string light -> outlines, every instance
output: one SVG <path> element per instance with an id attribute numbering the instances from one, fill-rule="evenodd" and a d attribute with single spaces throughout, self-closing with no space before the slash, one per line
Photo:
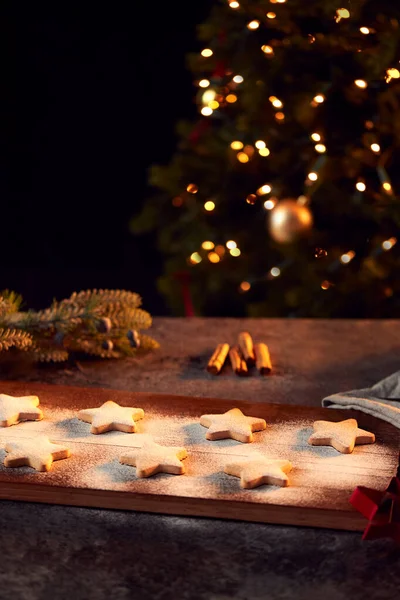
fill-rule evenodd
<path id="1" fill-rule="evenodd" d="M 244 164 L 250 161 L 249 157 L 246 153 L 242 152 L 239 152 L 237 155 L 237 160 L 242 163 Z"/>
<path id="2" fill-rule="evenodd" d="M 210 116 L 214 113 L 213 112 L 212 108 L 208 107 L 203 107 L 201 110 L 201 114 L 204 116 Z"/>
<path id="3" fill-rule="evenodd" d="M 267 148 L 262 148 L 258 150 L 259 153 L 262 157 L 266 157 L 270 155 L 270 150 Z"/>
<path id="4" fill-rule="evenodd" d="M 213 55 L 213 51 L 209 48 L 206 48 L 201 51 L 201 55 L 206 58 L 211 57 Z"/>
<path id="5" fill-rule="evenodd" d="M 243 149 L 244 152 L 250 157 L 252 157 L 255 151 L 254 147 L 252 145 L 248 144 Z"/>
<path id="6" fill-rule="evenodd" d="M 276 202 L 274 200 L 270 199 L 264 202 L 264 208 L 267 210 L 272 210 L 275 206 Z"/>
<path id="7" fill-rule="evenodd" d="M 230 250 L 230 254 L 234 257 L 238 257 L 242 254 L 241 253 L 240 249 L 236 247 L 237 248 L 233 248 Z"/>
<path id="8" fill-rule="evenodd" d="M 315 149 L 318 153 L 325 153 L 326 151 L 326 146 L 323 144 L 316 144 Z"/>
<path id="9" fill-rule="evenodd" d="M 366 184 L 364 182 L 360 181 L 356 183 L 356 189 L 361 192 L 364 192 L 366 189 Z"/>
<path id="10" fill-rule="evenodd" d="M 211 252 L 208 254 L 208 258 L 210 262 L 215 264 L 219 262 L 221 260 L 219 255 L 215 252 Z"/>
<path id="11" fill-rule="evenodd" d="M 237 75 L 233 77 L 233 81 L 238 84 L 242 83 L 244 80 L 244 79 L 241 75 Z"/>
<path id="12" fill-rule="evenodd" d="M 214 249 L 215 244 L 211 241 L 210 241 L 207 240 L 202 243 L 202 248 L 205 250 L 210 250 Z"/>
<path id="13" fill-rule="evenodd" d="M 302 206 L 306 206 L 308 203 L 309 205 L 309 198 L 305 195 L 300 195 L 297 199 L 297 204 L 301 205 Z"/>
<path id="14" fill-rule="evenodd" d="M 362 89 L 366 89 L 368 84 L 367 83 L 366 81 L 361 79 L 358 79 L 354 81 L 354 82 L 356 86 Z"/>
<path id="15" fill-rule="evenodd" d="M 392 187 L 390 183 L 388 182 L 384 182 L 382 185 L 383 189 L 387 192 L 389 193 L 392 192 Z"/>
<path id="16" fill-rule="evenodd" d="M 368 27 L 362 26 L 364 27 L 360 27 L 360 32 L 364 34 L 365 35 L 369 34 L 370 33 L 370 29 Z"/>
<path id="17" fill-rule="evenodd" d="M 275 115 L 275 119 L 278 121 L 283 121 L 285 118 L 285 116 L 283 112 L 277 112 Z"/>
<path id="18" fill-rule="evenodd" d="M 270 274 L 273 276 L 271 277 L 276 277 L 280 276 L 281 272 L 282 271 L 278 268 L 280 267 L 273 267 L 272 269 L 271 267 Z"/>
<path id="19" fill-rule="evenodd" d="M 387 251 L 391 249 L 397 242 L 397 238 L 395 237 L 391 237 L 391 238 L 382 242 L 382 246 L 383 250 Z"/>
<path id="20" fill-rule="evenodd" d="M 240 6 L 239 2 L 235 1 L 237 0 L 233 0 L 229 2 L 229 7 L 233 9 L 238 9 Z"/>
<path id="21" fill-rule="evenodd" d="M 237 247 L 237 243 L 233 240 L 230 240 L 226 242 L 226 247 L 230 250 Z"/>
<path id="22" fill-rule="evenodd" d="M 190 262 L 193 264 L 197 264 L 201 262 L 202 260 L 202 258 L 198 252 L 195 252 L 191 254 L 190 258 Z"/>
<path id="23" fill-rule="evenodd" d="M 400 78 L 400 71 L 396 68 L 389 68 L 391 69 L 387 69 L 385 79 L 388 84 L 392 79 L 396 79 Z"/>
<path id="24" fill-rule="evenodd" d="M 275 19 L 276 17 L 276 13 L 275 13 L 271 11 L 272 12 L 269 12 L 266 14 L 267 18 L 271 19 Z"/>
<path id="25" fill-rule="evenodd" d="M 251 205 L 253 205 L 255 204 L 257 200 L 257 196 L 254 194 L 249 194 L 246 198 L 246 202 Z"/>
<path id="26" fill-rule="evenodd" d="M 235 103 L 237 100 L 237 96 L 234 94 L 228 94 L 225 99 L 228 103 Z"/>
<path id="27" fill-rule="evenodd" d="M 262 140 L 257 140 L 255 143 L 255 147 L 258 149 L 264 148 L 266 147 L 266 143 Z"/>
<path id="28" fill-rule="evenodd" d="M 318 174 L 314 172 L 311 172 L 308 174 L 308 178 L 309 180 L 314 182 L 317 181 L 318 177 Z"/>
<path id="29" fill-rule="evenodd" d="M 261 45 L 261 50 L 266 54 L 271 55 L 275 52 L 274 51 L 272 47 L 268 45 L 263 45 L 262 47 Z"/>
<path id="30" fill-rule="evenodd" d="M 213 110 L 217 109 L 219 106 L 219 102 L 215 100 L 213 100 L 209 102 L 208 106 Z"/>
<path id="31" fill-rule="evenodd" d="M 337 24 L 342 19 L 346 19 L 350 17 L 350 11 L 349 13 L 348 9 L 343 8 L 340 8 L 336 10 L 335 22 L 336 20 Z"/>
<path id="32" fill-rule="evenodd" d="M 313 99 L 314 102 L 318 104 L 319 104 L 323 103 L 325 99 L 324 95 L 320 94 L 317 94 Z"/>
<path id="33" fill-rule="evenodd" d="M 269 100 L 275 108 L 281 108 L 283 107 L 283 103 L 275 96 L 271 96 L 270 95 Z"/>
<path id="34" fill-rule="evenodd" d="M 203 88 L 207 88 L 210 84 L 210 81 L 206 79 L 203 79 L 199 81 L 199 87 Z"/>
<path id="35" fill-rule="evenodd" d="M 214 100 L 215 100 L 216 94 L 215 90 L 211 89 L 207 89 L 202 95 L 202 102 L 207 105 Z"/>
<path id="36" fill-rule="evenodd" d="M 314 253 L 315 258 L 319 259 L 324 258 L 328 255 L 328 252 L 324 248 L 316 247 Z"/>
<path id="37" fill-rule="evenodd" d="M 370 147 L 373 152 L 375 153 L 379 153 L 381 149 L 379 144 L 377 143 L 372 143 Z"/>
<path id="38" fill-rule="evenodd" d="M 340 257 L 340 262 L 341 260 L 342 264 L 348 264 L 354 258 L 355 254 L 355 252 L 354 251 L 350 251 L 344 254 Z"/>
<path id="39" fill-rule="evenodd" d="M 221 258 L 225 253 L 225 247 L 222 245 L 218 245 L 215 247 L 215 251 Z"/>
<path id="40" fill-rule="evenodd" d="M 365 125 L 366 129 L 370 129 L 369 130 L 373 129 L 374 125 L 373 121 L 369 120 L 368 119 L 365 123 Z"/>
<path id="41" fill-rule="evenodd" d="M 271 186 L 267 184 L 266 184 L 262 186 L 257 190 L 257 194 L 262 195 L 269 194 L 271 191 Z"/>
<path id="42" fill-rule="evenodd" d="M 210 201 L 206 201 L 204 205 L 204 209 L 209 212 L 213 211 L 215 208 L 215 204 L 214 202 L 209 200 Z"/>
<path id="43" fill-rule="evenodd" d="M 331 286 L 332 285 L 328 280 L 324 280 L 321 284 L 321 289 L 324 290 L 328 290 Z"/>
<path id="44" fill-rule="evenodd" d="M 244 281 L 239 285 L 240 289 L 242 292 L 246 292 L 250 290 L 251 286 L 251 285 L 248 281 Z"/>
<path id="45" fill-rule="evenodd" d="M 319 142 L 321 139 L 321 135 L 317 133 L 312 133 L 311 135 L 311 139 L 316 142 Z"/>
<path id="46" fill-rule="evenodd" d="M 243 143 L 240 141 L 233 141 L 232 143 L 231 141 L 230 147 L 234 150 L 241 150 L 243 147 Z"/>
<path id="47" fill-rule="evenodd" d="M 189 184 L 188 185 L 186 189 L 187 191 L 188 192 L 192 194 L 196 194 L 198 191 L 198 186 L 196 184 L 192 183 L 191 183 Z"/>
<path id="48" fill-rule="evenodd" d="M 256 20 L 252 20 L 247 24 L 247 28 L 251 30 L 257 30 L 260 25 L 260 21 Z"/>

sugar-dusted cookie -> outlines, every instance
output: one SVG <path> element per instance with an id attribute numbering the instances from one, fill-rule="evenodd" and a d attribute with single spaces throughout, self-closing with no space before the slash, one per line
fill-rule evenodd
<path id="1" fill-rule="evenodd" d="M 140 478 L 148 477 L 158 473 L 166 473 L 180 475 L 185 472 L 183 463 L 181 461 L 187 457 L 187 452 L 185 448 L 181 447 L 168 447 L 159 445 L 150 439 L 144 443 L 142 447 L 137 449 L 133 449 L 120 456 L 120 463 L 136 467 L 136 475 Z"/>
<path id="2" fill-rule="evenodd" d="M 258 452 L 244 460 L 236 461 L 225 465 L 224 471 L 229 475 L 240 477 L 240 484 L 242 488 L 251 489 L 258 487 L 264 484 L 284 487 L 288 485 L 288 478 L 286 474 L 292 470 L 292 464 L 287 460 L 282 460 L 270 459 Z"/>
<path id="3" fill-rule="evenodd" d="M 260 431 L 266 429 L 266 422 L 264 419 L 245 416 L 240 409 L 234 408 L 222 414 L 212 414 L 202 415 L 200 419 L 200 424 L 209 429 L 205 436 L 209 440 L 217 440 L 229 438 L 245 443 L 253 442 L 253 432 Z"/>
<path id="4" fill-rule="evenodd" d="M 78 414 L 78 419 L 92 424 L 91 433 L 95 434 L 99 434 L 114 430 L 129 433 L 133 433 L 137 431 L 136 422 L 144 417 L 144 412 L 141 408 L 123 407 L 112 401 L 107 401 L 100 407 L 80 410 Z"/>
<path id="5" fill-rule="evenodd" d="M 39 402 L 39 398 L 33 395 L 31 396 L 13 397 L 6 394 L 0 394 L 0 427 L 8 427 L 23 421 L 35 421 L 43 419 L 43 412 L 38 408 Z"/>
<path id="6" fill-rule="evenodd" d="M 48 438 L 40 435 L 35 437 L 21 439 L 17 441 L 8 441 L 5 445 L 5 449 L 7 454 L 4 460 L 4 466 L 9 467 L 14 467 L 29 466 L 39 471 L 49 471 L 52 465 L 53 461 L 68 458 L 72 455 L 67 447 L 60 445 L 51 443 Z"/>
<path id="7" fill-rule="evenodd" d="M 356 420 L 352 418 L 339 422 L 333 422 L 321 420 L 313 422 L 314 432 L 308 440 L 309 444 L 314 445 L 331 446 L 342 453 L 352 453 L 354 449 L 355 445 L 375 443 L 375 436 L 374 434 L 359 428 Z"/>

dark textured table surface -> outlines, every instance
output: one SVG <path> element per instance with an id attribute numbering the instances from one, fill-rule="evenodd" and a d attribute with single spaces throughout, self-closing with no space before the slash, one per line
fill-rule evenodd
<path id="1" fill-rule="evenodd" d="M 363 542 L 357 533 L 190 518 L 8 502 L 0 502 L 0 600 L 101 599 L 125 600 L 129 598 L 152 599 L 263 599 L 354 600 L 361 598 L 388 600 L 400 596 L 400 547 L 389 541 Z M 163 347 L 156 353 L 142 358 L 113 362 L 84 361 L 76 365 L 40 367 L 5 357 L 0 360 L 0 378 L 63 384 L 159 392 L 283 403 L 319 405 L 322 397 L 336 391 L 364 387 L 400 368 L 400 321 L 248 320 L 194 319 L 155 319 L 153 333 Z M 266 379 L 255 375 L 246 379 L 238 378 L 228 370 L 218 378 L 208 375 L 203 367 L 217 342 L 234 342 L 238 331 L 249 330 L 255 339 L 269 343 L 275 373 Z"/>

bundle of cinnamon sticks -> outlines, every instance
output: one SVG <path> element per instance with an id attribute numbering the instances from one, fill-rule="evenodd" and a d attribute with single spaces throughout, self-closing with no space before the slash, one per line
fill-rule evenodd
<path id="1" fill-rule="evenodd" d="M 239 376 L 246 376 L 250 375 L 249 368 L 255 366 L 261 375 L 267 375 L 271 373 L 272 367 L 268 346 L 264 343 L 258 343 L 254 344 L 251 336 L 247 331 L 239 333 L 236 345 L 230 347 L 229 343 L 222 343 L 218 344 L 207 365 L 207 371 L 214 375 L 218 375 L 221 371 L 228 357 L 233 370 Z"/>

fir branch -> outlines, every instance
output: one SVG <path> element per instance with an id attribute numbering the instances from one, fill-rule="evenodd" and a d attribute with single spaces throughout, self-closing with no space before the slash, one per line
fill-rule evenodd
<path id="1" fill-rule="evenodd" d="M 34 348 L 33 355 L 35 359 L 41 362 L 63 362 L 68 360 L 69 355 L 67 350 L 57 348 L 45 347 Z"/>
<path id="2" fill-rule="evenodd" d="M 24 331 L 20 331 L 15 329 L 6 329 L 2 328 L 0 331 L 0 351 L 8 351 L 12 346 L 20 350 L 26 350 L 33 345 L 33 341 L 32 336 L 28 333 Z"/>
<path id="3" fill-rule="evenodd" d="M 62 361 L 67 360 L 70 352 L 81 352 L 105 358 L 119 358 L 123 356 L 134 356 L 138 349 L 133 347 L 129 338 L 129 331 L 133 330 L 137 331 L 150 328 L 152 322 L 151 315 L 138 307 L 141 303 L 140 295 L 124 290 L 89 290 L 72 294 L 71 297 L 60 302 L 54 301 L 49 308 L 38 311 L 17 312 L 17 295 L 12 292 L 0 298 L 0 350 L 5 350 L 13 345 L 21 349 L 31 347 L 35 358 L 41 361 Z M 151 344 L 146 342 L 144 350 L 158 347 L 154 339 Z M 4 300 L 4 309 L 1 313 L 2 301 Z M 8 305 L 3 298 L 10 299 Z"/>

